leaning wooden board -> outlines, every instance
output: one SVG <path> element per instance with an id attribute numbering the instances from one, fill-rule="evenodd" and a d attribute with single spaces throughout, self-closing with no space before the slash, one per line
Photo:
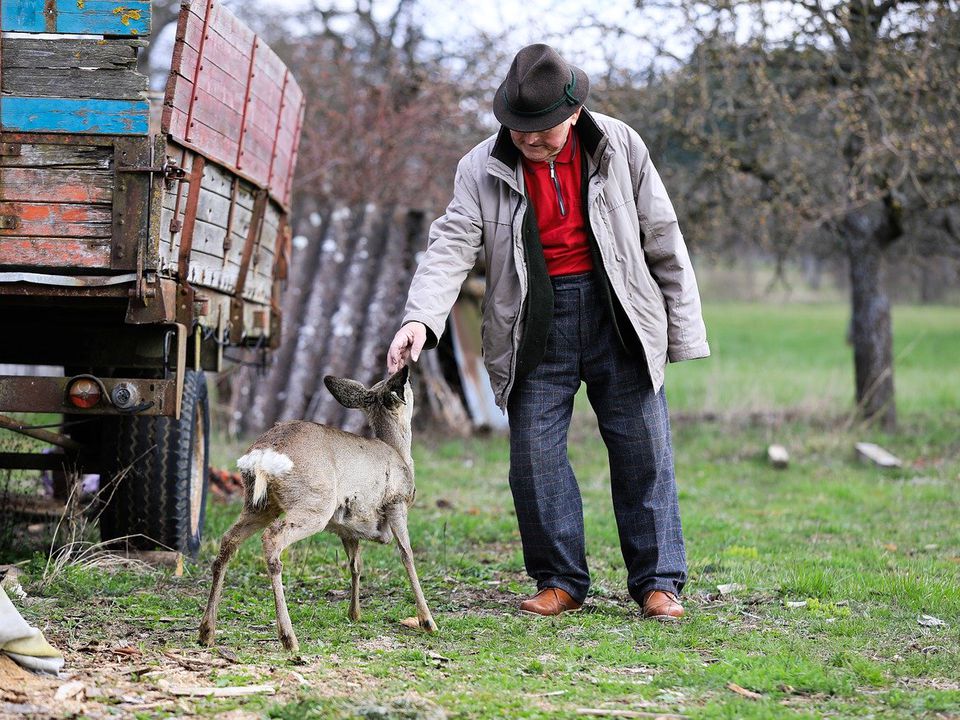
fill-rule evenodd
<path id="1" fill-rule="evenodd" d="M 127 322 L 176 322 L 193 328 L 197 323 L 234 343 L 278 342 L 279 312 L 277 299 L 289 249 L 288 209 L 304 104 L 301 89 L 275 52 L 227 10 L 211 0 L 182 2 L 159 134 L 150 134 L 147 78 L 136 71 L 136 55 L 150 33 L 151 8 L 148 0 L 1 0 L 0 5 L 0 241 L 0 292 L 12 291 L 4 276 L 21 278 L 26 270 L 49 276 L 83 273 L 104 277 L 134 274 L 136 291 L 127 313 Z M 174 282 L 191 301 L 150 307 L 149 296 L 168 294 L 167 281 Z"/>

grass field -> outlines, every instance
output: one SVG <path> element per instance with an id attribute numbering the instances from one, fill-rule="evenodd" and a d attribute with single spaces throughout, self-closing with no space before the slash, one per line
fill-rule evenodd
<path id="1" fill-rule="evenodd" d="M 606 459 L 588 407 L 580 403 L 571 433 L 571 457 L 583 490 L 593 588 L 583 611 L 551 619 L 521 616 L 515 606 L 533 587 L 525 575 L 507 481 L 507 446 L 502 437 L 454 441 L 415 437 L 418 494 L 410 525 L 418 571 L 441 632 L 428 637 L 398 624 L 414 610 L 405 575 L 393 547 L 364 545 L 363 620 L 352 624 L 346 618 L 349 575 L 338 539 L 319 535 L 292 546 L 284 558 L 288 604 L 302 647 L 298 659 L 284 655 L 276 637 L 272 596 L 257 541 L 247 542 L 230 568 L 220 618 L 220 655 L 197 648 L 195 637 L 219 536 L 237 515 L 237 504 L 212 503 L 200 561 L 178 578 L 165 571 L 116 572 L 74 567 L 50 587 L 31 592 L 44 564 L 39 555 L 24 567 L 30 599 L 24 610 L 99 690 L 100 704 L 73 707 L 140 717 L 183 715 L 292 718 L 568 718 L 593 716 L 723 718 L 960 718 L 960 311 L 954 308 L 898 308 L 895 314 L 900 431 L 887 436 L 851 423 L 852 363 L 844 338 L 846 315 L 841 307 L 733 305 L 706 307 L 714 358 L 668 368 L 680 494 L 690 568 L 685 621 L 671 626 L 642 620 L 628 596 L 610 504 Z M 216 687 L 270 684 L 277 694 L 237 698 L 174 697 L 171 682 Z M 856 462 L 852 448 L 858 439 L 879 442 L 904 460 L 904 468 L 886 472 Z M 786 445 L 793 456 L 788 470 L 773 470 L 764 459 L 770 441 Z M 216 449 L 222 465 L 242 447 L 225 441 Z M 132 647 L 133 658 L 109 654 L 117 647 Z"/>

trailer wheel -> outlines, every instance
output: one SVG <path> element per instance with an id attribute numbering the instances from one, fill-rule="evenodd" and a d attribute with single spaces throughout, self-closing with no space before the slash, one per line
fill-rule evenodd
<path id="1" fill-rule="evenodd" d="M 105 431 L 104 460 L 108 481 L 102 493 L 105 503 L 100 518 L 101 536 L 105 541 L 123 539 L 127 546 L 135 549 L 170 548 L 194 558 L 199 550 L 205 513 L 208 479 L 209 431 L 209 407 L 206 383 L 203 372 L 187 371 L 184 383 L 180 418 L 137 416 L 116 418 L 113 432 Z"/>

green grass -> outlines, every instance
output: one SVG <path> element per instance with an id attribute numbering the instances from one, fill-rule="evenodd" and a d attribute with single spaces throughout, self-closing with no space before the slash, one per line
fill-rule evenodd
<path id="1" fill-rule="evenodd" d="M 821 377 L 849 378 L 849 349 L 842 343 L 845 319 L 839 307 L 707 307 L 715 359 L 668 368 L 673 408 L 693 414 L 708 395 L 718 420 L 685 419 L 674 424 L 678 479 L 690 570 L 684 622 L 671 626 L 642 620 L 628 596 L 610 501 L 605 453 L 585 403 L 579 403 L 571 436 L 571 456 L 582 487 L 593 590 L 583 611 L 556 618 L 522 617 L 515 606 L 533 587 L 525 575 L 507 479 L 507 445 L 503 437 L 450 441 L 415 437 L 418 494 L 410 525 L 418 571 L 441 632 L 431 637 L 398 625 L 415 611 L 404 573 L 394 548 L 364 544 L 363 621 L 347 621 L 348 574 L 339 540 L 325 534 L 302 541 L 286 551 L 284 573 L 290 612 L 301 643 L 301 658 L 285 656 L 276 637 L 272 597 L 258 541 L 245 543 L 230 568 L 220 615 L 218 643 L 238 654 L 240 664 L 200 674 L 207 685 L 285 684 L 279 697 L 190 700 L 189 710 L 210 717 L 235 709 L 276 718 L 424 718 L 446 715 L 453 718 L 573 718 L 584 708 L 681 714 L 693 718 L 939 718 L 960 716 L 960 405 L 955 377 L 960 345 L 955 309 L 898 309 L 901 430 L 888 436 L 847 422 L 846 384 L 821 405 L 807 400 Z M 236 504 L 213 503 L 199 564 L 188 566 L 185 577 L 74 569 L 24 611 L 56 641 L 76 649 L 97 641 L 136 645 L 147 655 L 164 650 L 190 654 L 219 537 L 239 512 Z M 879 442 L 904 460 L 903 469 L 885 472 L 856 462 L 852 443 L 862 439 Z M 783 443 L 792 454 L 789 469 L 775 471 L 763 459 L 769 442 Z M 750 700 L 727 687 L 730 682 L 762 695 Z M 932 628 L 917 622 L 924 614 L 946 623 Z M 172 704 L 142 717 L 184 712 Z M 38 557 L 25 568 L 29 579 L 43 567 Z M 148 691 L 156 683 L 146 672 L 138 682 Z M 732 584 L 737 588 L 722 595 L 717 586 Z"/>
<path id="2" fill-rule="evenodd" d="M 708 360 L 682 363 L 668 368 L 668 392 L 673 410 L 683 412 L 707 412 L 723 415 L 757 412 L 790 412 L 808 415 L 838 415 L 851 412 L 854 395 L 852 348 L 846 342 L 850 308 L 841 304 L 806 304 L 772 305 L 728 302 L 705 305 L 704 311 L 712 353 Z M 935 413 L 960 409 L 960 363 L 949 360 L 960 356 L 960 310 L 956 307 L 904 306 L 893 308 L 895 375 L 898 409 L 904 413 Z"/>

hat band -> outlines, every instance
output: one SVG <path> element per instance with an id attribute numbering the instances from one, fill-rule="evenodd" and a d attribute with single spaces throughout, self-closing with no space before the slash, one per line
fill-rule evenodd
<path id="1" fill-rule="evenodd" d="M 524 111 L 516 109 L 510 104 L 505 87 L 503 91 L 504 101 L 508 109 L 513 113 L 520 116 L 535 117 L 547 114 L 555 110 L 566 103 L 574 107 L 582 103 L 572 94 L 576 87 L 576 74 L 571 70 L 571 81 L 564 86 L 564 94 L 554 103 L 543 109 L 532 111 Z"/>

